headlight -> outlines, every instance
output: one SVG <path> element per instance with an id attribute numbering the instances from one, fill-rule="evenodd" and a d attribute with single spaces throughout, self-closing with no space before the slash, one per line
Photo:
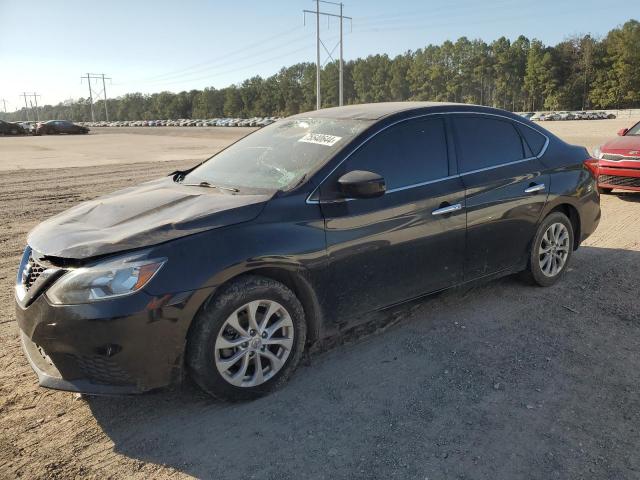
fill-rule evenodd
<path id="1" fill-rule="evenodd" d="M 74 269 L 63 275 L 47 292 L 47 296 L 53 304 L 77 304 L 88 303 L 105 299 L 132 294 L 145 286 L 154 276 L 166 262 L 166 258 L 138 260 L 139 256 L 134 257 L 121 257 L 117 259 L 96 264 L 91 266 Z"/>
<path id="2" fill-rule="evenodd" d="M 601 151 L 601 146 L 597 147 L 595 147 L 593 151 L 594 158 L 598 159 L 602 159 L 603 155 Z"/>

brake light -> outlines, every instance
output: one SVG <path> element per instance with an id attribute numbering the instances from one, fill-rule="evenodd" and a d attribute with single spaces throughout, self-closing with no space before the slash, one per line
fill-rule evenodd
<path id="1" fill-rule="evenodd" d="M 599 163 L 598 159 L 590 158 L 584 161 L 584 163 L 585 167 L 589 170 L 595 180 L 598 176 L 599 167 Z"/>

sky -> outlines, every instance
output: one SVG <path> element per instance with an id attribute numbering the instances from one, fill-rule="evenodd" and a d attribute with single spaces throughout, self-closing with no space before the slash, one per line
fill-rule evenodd
<path id="1" fill-rule="evenodd" d="M 38 92 L 38 104 L 54 104 L 71 98 L 88 97 L 88 84 L 80 78 L 87 73 L 103 73 L 112 78 L 105 83 L 109 98 L 132 92 L 178 91 L 211 87 L 222 88 L 255 75 L 270 76 L 284 66 L 303 61 L 315 62 L 315 17 L 308 16 L 304 26 L 302 9 L 315 10 L 315 0 L 180 0 L 109 0 L 102 2 L 71 0 L 0 0 L 0 110 L 5 99 L 8 112 L 24 106 L 23 92 Z M 352 26 L 345 20 L 344 60 L 380 53 L 394 55 L 463 36 L 491 41 L 503 36 L 513 39 L 522 34 L 552 45 L 570 36 L 588 33 L 599 37 L 630 19 L 633 12 L 599 0 L 486 0 L 482 2 L 475 0 L 344 0 L 344 15 L 354 17 Z M 329 52 L 337 45 L 339 31 L 337 20 L 321 19 L 321 35 Z M 337 13 L 339 7 L 321 3 L 321 11 Z M 102 81 L 93 84 L 101 95 Z M 323 63 L 327 57 L 323 50 Z"/>

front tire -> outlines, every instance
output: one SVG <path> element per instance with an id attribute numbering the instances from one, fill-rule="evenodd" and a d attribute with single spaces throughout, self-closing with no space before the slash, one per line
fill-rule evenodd
<path id="1" fill-rule="evenodd" d="M 233 401 L 254 399 L 269 393 L 286 383 L 299 363 L 306 342 L 306 325 L 303 307 L 293 292 L 284 285 L 269 278 L 250 275 L 234 280 L 208 301 L 195 318 L 188 337 L 186 361 L 192 377 L 202 389 L 216 398 Z"/>
<path id="2" fill-rule="evenodd" d="M 528 269 L 524 272 L 526 279 L 540 286 L 546 287 L 555 284 L 564 274 L 573 252 L 574 238 L 574 231 L 571 222 L 567 216 L 560 212 L 554 212 L 547 216 L 540 225 L 534 238 L 530 252 Z"/>

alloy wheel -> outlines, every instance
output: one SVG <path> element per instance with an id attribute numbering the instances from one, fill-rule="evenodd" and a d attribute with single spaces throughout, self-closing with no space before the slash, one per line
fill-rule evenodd
<path id="1" fill-rule="evenodd" d="M 256 300 L 243 305 L 227 318 L 216 339 L 214 357 L 217 370 L 227 382 L 238 387 L 253 387 L 263 384 L 275 376 L 283 367 L 292 350 L 294 341 L 294 325 L 289 313 L 280 303 L 270 300 Z"/>
<path id="2" fill-rule="evenodd" d="M 570 237 L 567 227 L 563 224 L 558 222 L 550 225 L 545 232 L 542 238 L 539 249 L 539 265 L 543 274 L 548 277 L 554 277 L 560 273 L 565 266 L 569 253 L 570 246 L 569 243 Z"/>

